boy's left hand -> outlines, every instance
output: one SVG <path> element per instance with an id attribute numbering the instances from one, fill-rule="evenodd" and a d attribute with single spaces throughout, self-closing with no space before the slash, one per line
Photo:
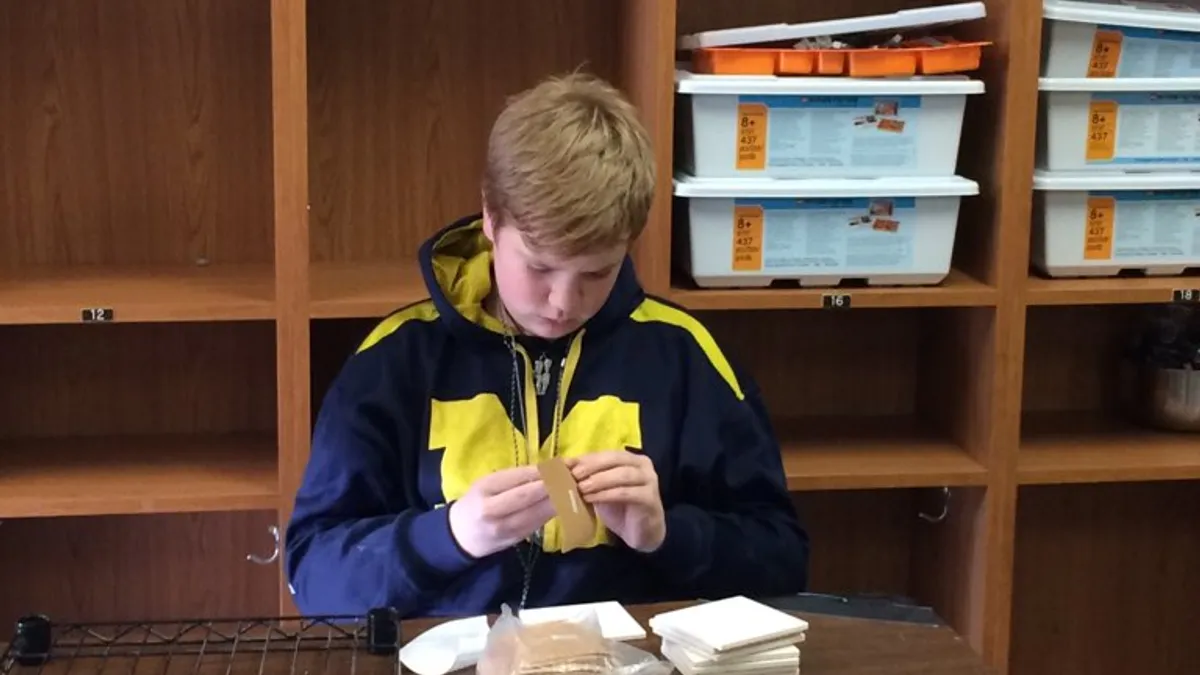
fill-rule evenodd
<path id="1" fill-rule="evenodd" d="M 613 532 L 632 548 L 641 552 L 655 551 L 665 539 L 665 516 L 660 494 L 657 474 L 650 459 L 643 455 L 621 450 L 595 453 L 567 460 L 567 465 L 576 479 L 582 499 L 594 505 L 597 515 L 609 530 Z"/>

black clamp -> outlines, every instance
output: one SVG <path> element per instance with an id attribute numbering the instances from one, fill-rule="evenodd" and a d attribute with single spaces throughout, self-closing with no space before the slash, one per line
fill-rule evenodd
<path id="1" fill-rule="evenodd" d="M 12 645 L 12 652 L 16 662 L 22 666 L 29 667 L 43 665 L 49 658 L 52 645 L 52 625 L 50 619 L 43 615 L 31 615 L 22 617 L 17 621 L 15 634 Z"/>
<path id="2" fill-rule="evenodd" d="M 367 617 L 367 652 L 374 655 L 387 655 L 396 654 L 400 647 L 401 633 L 398 614 L 393 608 L 377 608 L 369 611 Z"/>

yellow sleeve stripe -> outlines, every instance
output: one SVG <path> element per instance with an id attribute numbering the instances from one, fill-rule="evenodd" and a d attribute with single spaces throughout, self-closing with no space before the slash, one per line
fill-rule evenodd
<path id="1" fill-rule="evenodd" d="M 678 327 L 685 331 L 692 337 L 708 359 L 711 364 L 728 384 L 739 400 L 744 399 L 744 394 L 731 365 L 713 337 L 703 324 L 686 312 L 651 298 L 647 298 L 630 314 L 633 320 L 641 322 L 659 322 Z"/>
<path id="2" fill-rule="evenodd" d="M 361 353 L 372 347 L 410 321 L 432 321 L 438 319 L 438 311 L 432 300 L 426 300 L 396 311 L 382 320 L 361 343 L 355 353 Z"/>

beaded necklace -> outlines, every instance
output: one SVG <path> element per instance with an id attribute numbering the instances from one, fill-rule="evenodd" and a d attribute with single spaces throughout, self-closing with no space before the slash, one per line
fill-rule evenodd
<path id="1" fill-rule="evenodd" d="M 515 335 L 515 324 L 501 300 L 497 297 L 495 301 L 497 312 L 505 329 L 504 339 L 511 358 L 509 412 L 510 419 L 515 421 L 519 413 L 526 440 L 525 455 L 522 462 L 520 442 L 516 428 L 512 427 L 512 435 L 515 467 L 531 463 L 531 457 L 538 455 L 539 439 L 530 437 L 524 402 L 525 389 L 521 376 L 520 362 Z M 540 528 L 527 539 L 517 543 L 516 549 L 524 574 L 517 613 L 524 609 L 531 586 L 534 569 L 544 541 L 544 528 Z M 558 430 L 561 422 L 564 399 L 562 389 L 566 361 L 565 356 L 561 361 L 555 384 L 554 412 L 551 430 L 550 457 L 556 456 L 558 448 Z"/>

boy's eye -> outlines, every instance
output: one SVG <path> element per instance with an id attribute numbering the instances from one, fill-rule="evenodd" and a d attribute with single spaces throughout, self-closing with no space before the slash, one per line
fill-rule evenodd
<path id="1" fill-rule="evenodd" d="M 550 270 L 548 268 L 537 266 L 529 266 L 530 271 L 536 274 L 544 274 L 549 273 Z"/>

